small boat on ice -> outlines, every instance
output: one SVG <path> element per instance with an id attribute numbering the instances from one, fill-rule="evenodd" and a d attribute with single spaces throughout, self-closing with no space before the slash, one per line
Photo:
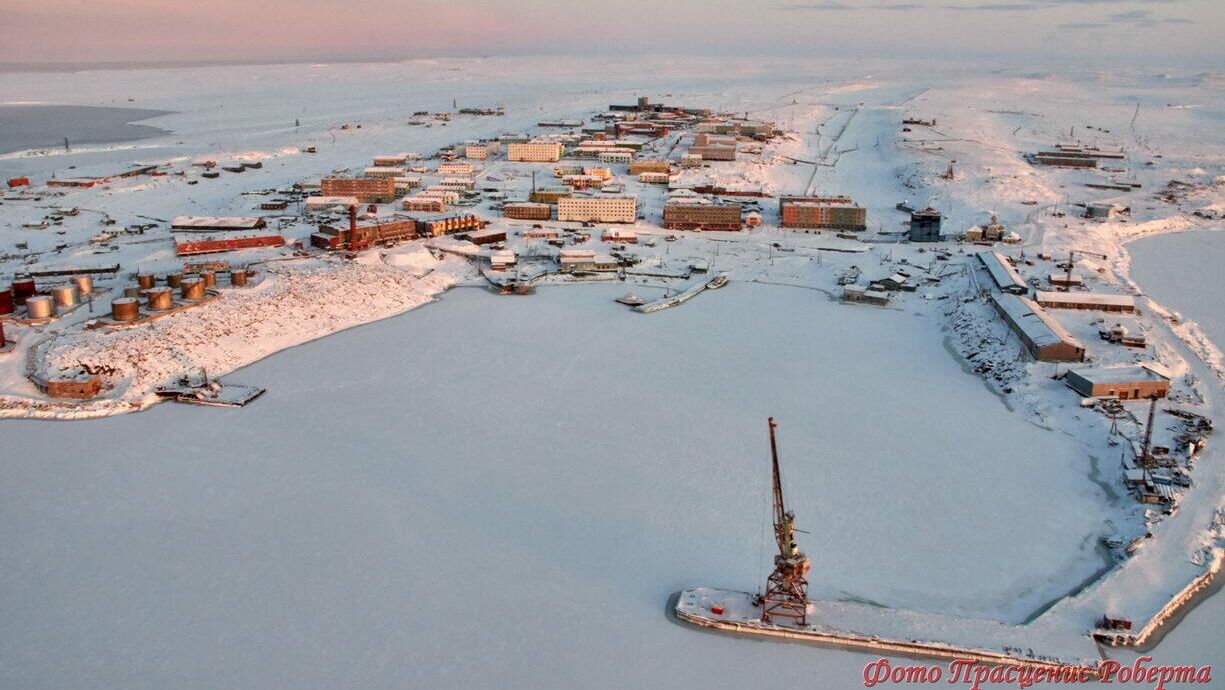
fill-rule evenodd
<path id="1" fill-rule="evenodd" d="M 717 289 L 725 286 L 728 282 L 728 276 L 725 274 L 720 274 L 706 284 L 706 289 Z"/>
<path id="2" fill-rule="evenodd" d="M 624 296 L 615 299 L 615 301 L 624 305 L 635 307 L 646 303 L 646 300 L 631 292 L 627 292 Z"/>

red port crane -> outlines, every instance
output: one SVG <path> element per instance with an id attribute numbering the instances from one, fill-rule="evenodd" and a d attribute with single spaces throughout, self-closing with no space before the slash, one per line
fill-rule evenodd
<path id="1" fill-rule="evenodd" d="M 778 552 L 774 558 L 775 567 L 767 581 L 766 593 L 762 599 L 762 621 L 768 623 L 788 621 L 799 627 L 806 626 L 808 604 L 806 575 L 811 566 L 811 561 L 798 547 L 795 538 L 794 514 L 785 507 L 775 433 L 777 425 L 772 417 L 768 419 L 772 462 L 774 529 Z"/>

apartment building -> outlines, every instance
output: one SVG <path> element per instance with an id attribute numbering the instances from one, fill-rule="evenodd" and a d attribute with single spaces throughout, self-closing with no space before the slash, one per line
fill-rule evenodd
<path id="1" fill-rule="evenodd" d="M 632 223 L 636 222 L 637 204 L 637 197 L 623 196 L 621 197 L 575 197 L 561 198 L 557 200 L 557 217 L 559 221 L 616 223 Z"/>

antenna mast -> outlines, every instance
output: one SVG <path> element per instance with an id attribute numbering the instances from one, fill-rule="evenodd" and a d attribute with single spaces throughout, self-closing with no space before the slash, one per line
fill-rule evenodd
<path id="1" fill-rule="evenodd" d="M 774 618 L 790 619 L 792 623 L 798 627 L 806 626 L 808 603 L 806 573 L 810 570 L 811 562 L 799 549 L 795 539 L 794 514 L 786 509 L 783 495 L 775 431 L 777 425 L 772 417 L 768 419 L 771 449 L 774 520 L 774 528 L 778 551 L 774 559 L 775 567 L 768 579 L 766 593 L 762 600 L 763 609 L 762 620 L 767 623 L 775 622 Z"/>

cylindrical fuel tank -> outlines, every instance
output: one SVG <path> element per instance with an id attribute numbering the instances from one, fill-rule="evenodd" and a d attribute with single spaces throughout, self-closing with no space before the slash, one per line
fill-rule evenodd
<path id="1" fill-rule="evenodd" d="M 152 310 L 166 310 L 173 307 L 173 292 L 171 288 L 167 287 L 157 287 L 148 291 L 148 307 Z"/>
<path id="2" fill-rule="evenodd" d="M 177 289 L 181 287 L 183 277 L 181 273 L 171 273 L 166 276 L 166 280 L 167 286 Z"/>
<path id="3" fill-rule="evenodd" d="M 202 271 L 200 274 L 206 288 L 216 286 L 216 276 L 214 271 Z"/>
<path id="4" fill-rule="evenodd" d="M 139 299 L 141 296 L 142 290 L 138 287 L 127 287 L 124 291 L 124 296 L 127 297 Z"/>
<path id="5" fill-rule="evenodd" d="M 9 314 L 13 312 L 15 308 L 15 304 L 12 291 L 11 289 L 0 290 L 0 314 Z"/>
<path id="6" fill-rule="evenodd" d="M 20 305 L 24 304 L 27 298 L 36 294 L 36 286 L 34 280 L 29 278 L 15 279 L 12 284 L 12 290 L 14 298 L 16 304 Z"/>
<path id="7" fill-rule="evenodd" d="M 230 272 L 230 282 L 232 287 L 242 287 L 247 285 L 247 273 L 245 269 L 235 269 Z"/>
<path id="8" fill-rule="evenodd" d="M 34 319 L 39 319 L 52 317 L 56 315 L 57 311 L 55 302 L 53 297 L 46 295 L 36 295 L 27 298 L 26 303 L 29 318 Z"/>
<path id="9" fill-rule="evenodd" d="M 93 293 L 93 281 L 91 276 L 87 275 L 77 275 L 72 278 L 73 284 L 76 288 L 79 296 L 87 296 Z"/>
<path id="10" fill-rule="evenodd" d="M 198 277 L 184 277 L 181 289 L 183 299 L 197 300 L 205 298 L 205 286 L 202 279 Z"/>
<path id="11" fill-rule="evenodd" d="M 137 279 L 138 285 L 143 289 L 148 289 L 154 287 L 155 283 L 155 276 L 152 274 L 138 274 Z"/>
<path id="12" fill-rule="evenodd" d="M 132 297 L 123 297 L 112 300 L 112 319 L 115 321 L 131 321 L 137 319 L 139 315 L 139 303 L 137 299 Z"/>
<path id="13" fill-rule="evenodd" d="M 77 291 L 75 285 L 63 285 L 52 288 L 51 294 L 54 299 L 57 306 L 63 308 L 75 306 L 78 302 L 77 295 Z"/>

